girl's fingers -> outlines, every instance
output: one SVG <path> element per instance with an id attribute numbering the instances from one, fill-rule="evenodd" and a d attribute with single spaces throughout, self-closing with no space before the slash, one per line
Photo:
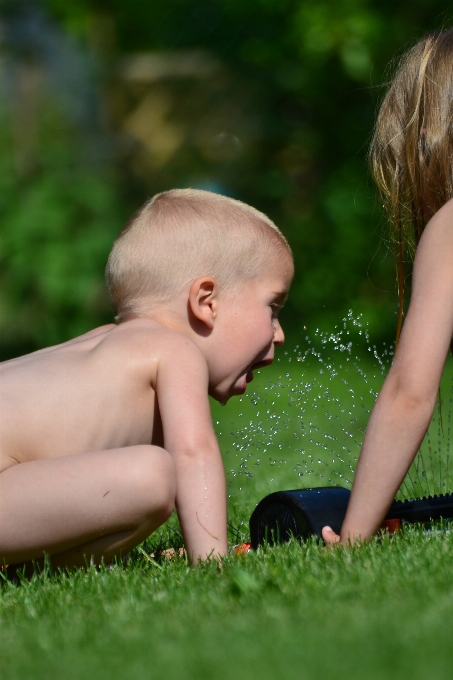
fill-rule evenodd
<path id="1" fill-rule="evenodd" d="M 335 533 L 329 526 L 325 526 L 322 530 L 322 537 L 326 544 L 328 545 L 332 545 L 336 544 L 340 542 L 340 536 Z"/>

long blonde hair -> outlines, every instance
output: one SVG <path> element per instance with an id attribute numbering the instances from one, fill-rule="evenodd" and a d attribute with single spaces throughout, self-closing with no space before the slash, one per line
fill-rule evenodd
<path id="1" fill-rule="evenodd" d="M 430 33 L 420 40 L 403 56 L 380 108 L 370 149 L 370 164 L 372 173 L 380 191 L 390 219 L 397 274 L 398 304 L 397 343 L 401 330 L 404 307 L 405 278 L 404 263 L 407 255 L 412 259 L 427 220 L 453 196 L 453 29 Z"/>

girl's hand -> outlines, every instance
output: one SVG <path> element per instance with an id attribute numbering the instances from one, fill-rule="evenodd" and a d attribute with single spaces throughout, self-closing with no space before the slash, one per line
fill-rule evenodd
<path id="1" fill-rule="evenodd" d="M 329 526 L 325 526 L 322 530 L 322 537 L 326 544 L 329 545 L 334 545 L 340 542 L 340 536 L 335 533 Z"/>

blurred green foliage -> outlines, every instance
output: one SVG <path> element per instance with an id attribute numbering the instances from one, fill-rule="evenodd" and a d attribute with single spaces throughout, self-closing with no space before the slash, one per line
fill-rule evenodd
<path id="1" fill-rule="evenodd" d="M 291 296 L 282 316 L 289 337 L 298 338 L 304 326 L 333 326 L 352 308 L 355 314 L 363 312 L 374 340 L 393 337 L 395 317 L 393 261 L 385 242 L 385 222 L 367 171 L 366 152 L 389 61 L 425 32 L 449 23 L 446 0 L 279 0 L 128 0 L 16 0 L 0 4 L 2 43 L 0 121 L 0 357 L 5 358 L 61 341 L 112 318 L 103 284 L 103 271 L 109 248 L 125 219 L 152 193 L 179 185 L 209 188 L 240 198 L 269 214 L 284 231 L 294 251 L 297 273 Z"/>

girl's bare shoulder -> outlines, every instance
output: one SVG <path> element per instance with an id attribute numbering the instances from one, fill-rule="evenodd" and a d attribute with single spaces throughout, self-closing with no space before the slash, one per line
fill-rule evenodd
<path id="1" fill-rule="evenodd" d="M 423 263 L 432 266 L 434 260 L 438 264 L 445 262 L 446 267 L 451 268 L 451 258 L 453 251 L 453 199 L 451 199 L 434 214 L 427 224 L 424 230 L 417 248 L 415 260 L 415 268 L 418 270 Z"/>
<path id="2" fill-rule="evenodd" d="M 424 234 L 430 235 L 445 230 L 453 235 L 453 199 L 450 199 L 431 217 L 425 229 Z"/>

